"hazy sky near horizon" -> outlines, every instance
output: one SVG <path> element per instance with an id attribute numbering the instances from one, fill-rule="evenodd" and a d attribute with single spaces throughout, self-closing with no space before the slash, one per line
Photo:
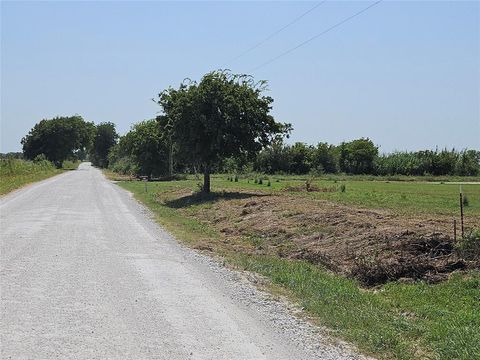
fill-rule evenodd
<path id="1" fill-rule="evenodd" d="M 237 73 L 250 73 L 257 79 L 266 79 L 269 83 L 269 94 L 274 98 L 273 113 L 278 121 L 293 123 L 294 130 L 289 141 L 336 143 L 361 137 L 370 137 L 383 152 L 447 147 L 480 149 L 480 2 L 412 1 L 384 1 L 357 17 L 270 64 L 252 71 L 256 67 L 366 7 L 374 1 L 327 1 L 257 48 L 235 61 L 231 60 L 314 6 L 315 2 L 74 2 L 16 2 L 1 1 L 1 152 L 21 151 L 20 140 L 37 121 L 56 116 L 79 114 L 91 122 L 115 122 L 121 135 L 135 122 L 155 117 L 160 108 L 151 100 L 164 88 L 177 85 L 185 78 L 200 79 L 201 75 L 213 69 L 228 68 Z"/>

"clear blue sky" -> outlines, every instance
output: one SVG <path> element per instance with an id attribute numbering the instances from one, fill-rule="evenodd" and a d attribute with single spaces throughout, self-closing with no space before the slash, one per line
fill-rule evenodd
<path id="1" fill-rule="evenodd" d="M 235 72 L 245 73 L 372 3 L 331 1 L 322 5 L 260 47 L 234 62 L 228 61 L 312 7 L 316 2 L 1 2 L 1 152 L 21 150 L 20 140 L 37 121 L 59 115 L 81 114 L 86 120 L 97 122 L 110 121 L 116 123 L 120 133 L 126 132 L 134 122 L 154 117 L 159 109 L 151 100 L 165 87 L 178 85 L 186 76 L 198 80 L 205 72 L 224 66 Z M 410 1 L 396 2 L 384 1 L 358 17 L 270 64 L 251 73 L 255 78 L 269 80 L 270 95 L 275 99 L 273 113 L 279 121 L 293 123 L 294 131 L 291 140 L 312 143 L 323 141 L 334 143 L 364 136 L 372 138 L 383 152 L 441 147 L 480 148 L 480 2 Z"/>

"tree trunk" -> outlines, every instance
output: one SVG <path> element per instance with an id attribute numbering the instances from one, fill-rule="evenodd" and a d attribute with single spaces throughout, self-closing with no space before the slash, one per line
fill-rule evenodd
<path id="1" fill-rule="evenodd" d="M 210 193 L 210 168 L 207 166 L 205 166 L 204 171 L 204 179 L 203 192 L 206 193 Z"/>

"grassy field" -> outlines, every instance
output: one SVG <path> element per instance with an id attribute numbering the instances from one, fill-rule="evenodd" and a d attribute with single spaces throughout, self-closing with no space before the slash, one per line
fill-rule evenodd
<path id="1" fill-rule="evenodd" d="M 480 215 L 480 183 L 471 185 L 472 179 L 466 178 L 454 178 L 455 182 L 449 182 L 444 178 L 429 178 L 434 181 L 408 181 L 404 178 L 398 177 L 404 181 L 380 180 L 371 181 L 371 177 L 338 176 L 334 177 L 315 179 L 311 183 L 322 191 L 309 192 L 308 195 L 319 199 L 323 199 L 351 205 L 359 205 L 363 207 L 391 209 L 399 213 L 411 213 L 418 214 L 423 213 L 449 215 L 453 216 L 458 214 L 459 208 L 459 197 L 460 183 L 467 183 L 462 186 L 464 194 L 468 197 L 469 206 L 464 208 L 466 216 L 475 216 Z M 281 176 L 264 178 L 261 185 L 254 183 L 254 176 L 249 179 L 240 178 L 238 182 L 230 182 L 227 175 L 215 175 L 213 179 L 213 186 L 219 189 L 244 189 L 268 191 L 272 192 L 279 191 L 284 191 L 289 188 L 303 188 L 308 177 Z M 199 181 L 190 179 L 183 184 L 174 184 L 178 186 L 185 186 L 194 188 Z M 344 184 L 345 192 L 329 190 L 338 190 Z M 304 191 L 299 191 L 297 195 L 305 195 Z"/>
<path id="2" fill-rule="evenodd" d="M 468 199 L 468 205 L 464 209 L 465 217 L 475 217 L 480 216 L 480 181 L 476 184 L 472 183 L 472 179 L 466 178 L 454 178 L 455 181 L 448 182 L 445 178 L 430 178 L 437 181 L 413 181 L 367 180 L 372 177 L 351 177 L 345 176 L 332 179 L 316 179 L 311 183 L 321 191 L 304 192 L 305 184 L 308 177 L 280 176 L 264 177 L 263 184 L 256 184 L 253 177 L 248 179 L 241 178 L 236 182 L 227 181 L 228 175 L 213 175 L 212 180 L 213 191 L 225 189 L 234 191 L 238 189 L 276 193 L 282 193 L 287 192 L 292 195 L 305 196 L 326 200 L 348 205 L 357 205 L 363 207 L 375 209 L 388 209 L 400 214 L 425 214 L 453 216 L 459 216 L 459 192 L 461 187 L 464 194 Z M 155 185 L 160 187 L 162 191 L 186 188 L 198 191 L 201 181 L 190 176 L 187 180 L 171 182 L 162 182 Z M 109 173 L 110 178 L 118 180 L 126 180 L 125 176 Z M 341 185 L 345 186 L 345 192 L 340 191 Z"/>
<path id="3" fill-rule="evenodd" d="M 353 342 L 362 350 L 382 358 L 471 359 L 480 358 L 480 272 L 473 270 L 452 273 L 448 280 L 433 284 L 422 281 L 390 282 L 371 288 L 362 287 L 356 280 L 334 272 L 328 267 L 281 254 L 294 242 L 284 234 L 291 230 L 302 240 L 310 235 L 304 228 L 320 233 L 330 234 L 311 213 L 305 216 L 299 212 L 315 212 L 306 205 L 320 202 L 322 208 L 331 203 L 335 207 L 344 204 L 356 214 L 358 205 L 374 210 L 376 215 L 388 212 L 394 221 L 403 217 L 423 219 L 426 215 L 439 218 L 440 222 L 458 213 L 458 184 L 415 182 L 372 181 L 354 178 L 316 180 L 311 185 L 319 191 L 300 191 L 305 185 L 305 179 L 290 177 L 273 177 L 259 185 L 248 179 L 241 179 L 237 182 L 227 180 L 227 176 L 214 176 L 212 182 L 214 193 L 206 198 L 194 194 L 199 180 L 191 178 L 183 181 L 148 183 L 145 193 L 145 183 L 136 181 L 121 181 L 119 185 L 134 193 L 135 197 L 151 208 L 155 214 L 158 222 L 190 246 L 223 256 L 230 266 L 258 273 L 269 279 L 272 287 L 279 289 L 303 307 L 318 323 L 331 329 L 332 334 Z M 480 185 L 464 185 L 463 189 L 469 199 L 469 205 L 465 208 L 470 224 L 477 224 L 480 211 Z M 271 228 L 261 228 L 262 233 L 250 233 L 252 226 L 267 221 L 265 216 L 302 221 L 299 227 L 294 227 L 288 222 L 273 223 Z M 249 213 L 249 205 L 254 203 L 271 210 Z M 282 226 L 286 229 L 272 235 L 269 231 Z M 301 208 L 287 208 L 292 203 L 302 204 Z M 345 192 L 336 189 L 345 184 Z M 276 204 L 286 198 L 285 203 Z"/>
<path id="4" fill-rule="evenodd" d="M 36 163 L 17 159 L 6 159 L 4 160 L 0 160 L 0 195 L 7 193 L 33 182 L 39 181 L 58 174 L 66 170 L 73 170 L 77 168 L 80 162 L 65 161 L 62 169 L 58 169 L 49 162 L 47 161 L 41 161 Z"/>

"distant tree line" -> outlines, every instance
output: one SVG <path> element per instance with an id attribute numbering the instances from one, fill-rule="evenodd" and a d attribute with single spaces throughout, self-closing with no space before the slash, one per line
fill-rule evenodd
<path id="1" fill-rule="evenodd" d="M 252 166 L 253 170 L 266 173 L 305 174 L 312 172 L 321 173 L 336 173 L 382 175 L 405 175 L 410 176 L 439 175 L 480 176 L 480 151 L 472 150 L 429 150 L 410 152 L 395 152 L 388 154 L 379 154 L 377 146 L 368 138 L 362 138 L 348 142 L 343 142 L 337 146 L 325 143 L 320 143 L 316 146 L 307 145 L 303 143 L 297 143 L 290 145 L 279 143 L 265 149 L 259 154 Z"/>
<path id="2" fill-rule="evenodd" d="M 377 175 L 385 176 L 394 175 L 419 176 L 430 175 L 443 175 L 476 176 L 480 175 L 480 150 L 427 150 L 411 152 L 395 152 L 388 154 L 379 154 L 377 146 L 368 138 L 362 138 L 336 145 L 323 142 L 314 146 L 299 142 L 289 145 L 279 140 L 264 148 L 252 160 L 241 156 L 224 158 L 212 167 L 212 172 L 233 173 L 256 172 L 270 174 L 334 174 L 339 173 Z M 173 171 L 169 171 L 169 144 L 161 137 L 157 119 L 152 119 L 134 125 L 131 131 L 124 135 L 110 153 L 110 162 L 112 170 L 125 174 L 139 174 L 157 177 L 167 176 L 173 173 L 196 172 L 195 168 L 177 158 L 178 153 L 174 152 Z"/>
<path id="3" fill-rule="evenodd" d="M 255 82 L 252 77 L 245 75 L 236 75 L 226 71 L 215 71 L 204 75 L 199 82 L 185 81 L 176 88 L 171 87 L 161 92 L 156 100 L 161 109 L 160 116 L 134 124 L 129 132 L 122 136 L 118 136 L 114 123 L 104 122 L 96 125 L 86 121 L 79 115 L 40 120 L 22 140 L 24 159 L 44 158 L 59 166 L 66 160 L 89 159 L 95 166 L 112 169 L 120 173 L 156 177 L 171 177 L 177 173 L 204 173 L 203 191 L 208 192 L 210 188 L 210 174 L 216 172 L 250 172 L 295 174 L 322 173 L 337 173 L 383 175 L 450 175 L 473 176 L 480 175 L 480 150 L 432 150 L 379 154 L 378 147 L 368 138 L 362 138 L 334 145 L 322 142 L 314 146 L 298 142 L 290 146 L 284 142 L 292 130 L 291 124 L 276 122 L 270 113 L 274 99 L 265 95 L 267 84 L 263 81 Z"/>
<path id="4" fill-rule="evenodd" d="M 67 160 L 83 160 L 89 158 L 95 166 L 108 167 L 108 154 L 112 146 L 116 144 L 118 137 L 113 123 L 101 123 L 96 125 L 92 122 L 88 122 L 78 115 L 67 117 L 56 117 L 52 119 L 45 119 L 36 124 L 30 131 L 21 141 L 23 148 L 23 158 L 31 160 L 40 159 L 45 159 L 51 162 L 57 167 L 61 167 L 63 162 Z"/>
<path id="5" fill-rule="evenodd" d="M 0 153 L 0 159 L 24 159 L 23 152 L 9 152 L 7 153 Z"/>

